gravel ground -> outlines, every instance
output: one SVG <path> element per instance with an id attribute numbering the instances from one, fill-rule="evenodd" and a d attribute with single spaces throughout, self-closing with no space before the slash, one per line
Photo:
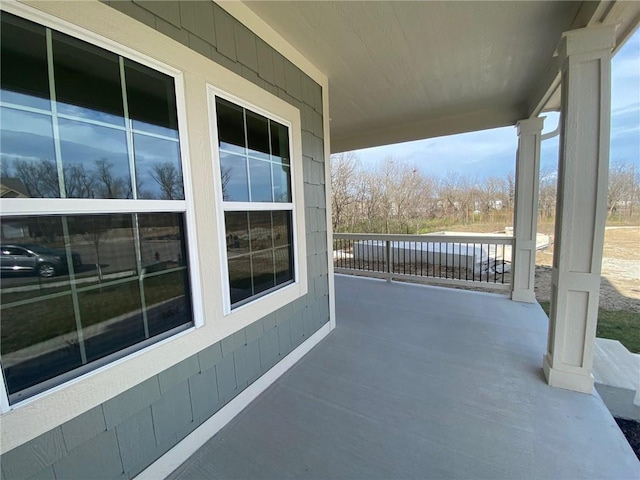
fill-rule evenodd
<path id="1" fill-rule="evenodd" d="M 600 307 L 609 310 L 628 310 L 640 313 L 640 227 L 607 227 L 605 234 L 604 256 L 602 264 L 602 270 L 600 300 Z M 541 302 L 550 300 L 551 276 L 551 267 L 553 256 L 553 247 L 543 251 L 539 251 L 536 257 L 536 296 Z"/>

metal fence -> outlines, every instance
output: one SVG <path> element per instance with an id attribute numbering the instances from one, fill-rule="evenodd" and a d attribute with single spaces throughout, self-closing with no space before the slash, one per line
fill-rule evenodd
<path id="1" fill-rule="evenodd" d="M 333 235 L 333 248 L 334 268 L 336 273 L 356 274 L 391 279 L 414 279 L 419 278 L 437 283 L 454 284 L 470 286 L 477 285 L 499 289 L 509 289 L 511 282 L 511 269 L 513 237 L 501 235 L 456 235 L 448 234 L 408 235 L 343 233 Z"/>

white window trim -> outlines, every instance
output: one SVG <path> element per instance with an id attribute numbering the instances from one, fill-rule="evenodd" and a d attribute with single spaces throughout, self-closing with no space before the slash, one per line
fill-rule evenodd
<path id="1" fill-rule="evenodd" d="M 301 144 L 301 127 L 299 115 L 288 108 L 279 108 L 278 104 L 270 106 L 270 110 L 207 83 L 207 101 L 209 114 L 211 150 L 212 154 L 217 217 L 220 247 L 220 278 L 223 294 L 223 308 L 224 322 L 236 322 L 243 325 L 248 324 L 256 312 L 262 312 L 262 317 L 307 293 L 306 256 L 306 249 L 300 239 L 304 239 L 304 204 Z M 218 135 L 215 97 L 219 97 L 286 126 L 289 131 L 289 147 L 291 190 L 291 202 L 222 202 L 222 182 L 220 174 L 221 166 Z M 232 309 L 231 304 L 227 254 L 226 249 L 226 230 L 224 222 L 226 211 L 246 211 L 271 211 L 280 210 L 292 212 L 293 264 L 294 281 L 263 295 L 247 299 L 247 302 Z M 289 107 L 284 101 L 278 99 L 284 106 Z"/>
<path id="2" fill-rule="evenodd" d="M 23 400 L 10 404 L 3 370 L 1 378 L 2 384 L 0 388 L 0 415 L 12 410 L 32 403 L 43 397 L 135 357 L 148 350 L 157 348 L 175 338 L 204 325 L 204 317 L 202 303 L 202 288 L 200 282 L 199 261 L 197 253 L 195 212 L 192 197 L 192 191 L 188 135 L 186 117 L 186 104 L 183 74 L 181 71 L 111 40 L 64 21 L 13 2 L 8 2 L 2 5 L 2 10 L 56 31 L 69 35 L 80 40 L 141 64 L 170 77 L 174 80 L 174 86 L 184 194 L 185 200 L 103 199 L 60 198 L 41 198 L 27 199 L 15 198 L 2 200 L 0 209 L 3 217 L 31 215 L 72 215 L 76 214 L 159 213 L 165 212 L 184 213 L 186 234 L 185 245 L 187 249 L 190 289 L 190 297 L 193 326 L 173 335 L 124 356 Z"/>

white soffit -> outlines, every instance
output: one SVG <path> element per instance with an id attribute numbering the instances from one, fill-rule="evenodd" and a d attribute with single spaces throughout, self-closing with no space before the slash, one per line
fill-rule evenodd
<path id="1" fill-rule="evenodd" d="M 579 14 L 583 2 L 561 2 L 557 1 L 431 2 L 378 1 L 374 2 L 323 1 L 282 2 L 278 1 L 246 1 L 246 5 L 328 76 L 330 93 L 331 149 L 335 152 L 508 125 L 529 116 L 531 99 L 551 64 L 555 49 L 563 31 L 584 26 L 592 17 L 583 20 Z"/>

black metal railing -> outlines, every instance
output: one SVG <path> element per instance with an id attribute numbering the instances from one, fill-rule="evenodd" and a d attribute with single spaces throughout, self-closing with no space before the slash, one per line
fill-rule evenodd
<path id="1" fill-rule="evenodd" d="M 342 234 L 333 235 L 333 248 L 334 268 L 336 273 L 358 274 L 390 279 L 417 278 L 431 279 L 438 283 L 447 283 L 464 285 L 480 284 L 498 289 L 509 289 L 511 282 L 511 268 L 513 237 L 501 235 L 480 235 L 438 234 L 416 235 L 364 234 Z"/>

